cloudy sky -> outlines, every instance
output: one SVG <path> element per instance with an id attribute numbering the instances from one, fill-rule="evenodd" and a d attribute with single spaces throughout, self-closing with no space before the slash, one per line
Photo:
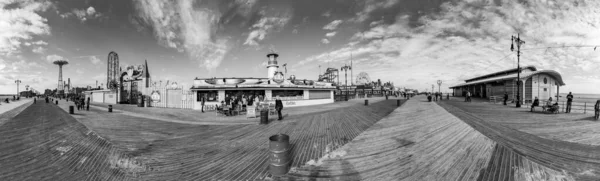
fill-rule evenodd
<path id="1" fill-rule="evenodd" d="M 319 66 L 339 68 L 353 59 L 354 75 L 365 71 L 373 79 L 393 82 L 398 86 L 425 90 L 438 80 L 443 80 L 445 88 L 467 78 L 492 72 L 516 67 L 516 53 L 510 51 L 511 35 L 519 34 L 524 41 L 521 65 L 535 65 L 539 69 L 551 69 L 561 73 L 567 85 L 560 90 L 582 93 L 600 93 L 600 48 L 595 52 L 593 46 L 600 45 L 600 0 L 469 0 L 460 1 L 422 0 L 194 0 L 59 0 L 0 0 L 0 94 L 16 92 L 16 79 L 39 90 L 57 87 L 58 68 L 50 62 L 60 59 L 68 60 L 69 64 L 63 68 L 64 79 L 70 78 L 74 86 L 96 85 L 106 81 L 106 61 L 109 51 L 117 51 L 122 66 L 140 64 L 147 60 L 154 80 L 168 80 L 190 85 L 195 77 L 266 77 L 266 55 L 271 48 L 280 54 L 279 63 L 288 63 L 288 74 L 301 79 L 316 79 L 319 72 Z"/>

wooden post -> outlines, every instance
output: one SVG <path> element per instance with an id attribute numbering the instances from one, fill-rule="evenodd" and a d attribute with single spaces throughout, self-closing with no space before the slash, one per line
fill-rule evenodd
<path id="1" fill-rule="evenodd" d="M 584 102 L 584 115 L 586 112 L 586 106 L 587 102 Z"/>

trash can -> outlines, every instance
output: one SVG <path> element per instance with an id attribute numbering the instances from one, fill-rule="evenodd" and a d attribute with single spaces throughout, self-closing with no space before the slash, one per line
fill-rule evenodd
<path id="1" fill-rule="evenodd" d="M 108 112 L 112 112 L 112 107 L 113 109 L 112 105 L 109 105 L 108 108 Z"/>
<path id="2" fill-rule="evenodd" d="M 432 96 L 429 96 L 427 97 L 429 102 L 432 102 Z"/>
<path id="3" fill-rule="evenodd" d="M 55 104 L 58 105 L 58 100 L 57 101 L 56 99 Z"/>
<path id="4" fill-rule="evenodd" d="M 278 176 L 286 174 L 289 170 L 291 165 L 290 149 L 289 140 L 289 136 L 285 134 L 277 134 L 279 135 L 274 135 L 269 138 L 269 149 L 270 153 L 269 158 L 269 172 L 274 176 Z"/>
<path id="5" fill-rule="evenodd" d="M 72 106 L 69 106 L 69 114 L 74 114 L 74 106 L 70 105 Z"/>
<path id="6" fill-rule="evenodd" d="M 261 110 L 260 113 L 260 124 L 268 124 L 268 110 Z"/>
<path id="7" fill-rule="evenodd" d="M 365 106 L 368 106 L 368 100 L 365 100 Z"/>

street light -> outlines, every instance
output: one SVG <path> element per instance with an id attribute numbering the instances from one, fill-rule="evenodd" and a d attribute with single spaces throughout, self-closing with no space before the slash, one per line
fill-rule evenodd
<path id="1" fill-rule="evenodd" d="M 352 69 L 352 67 L 347 65 L 344 66 L 340 68 L 340 69 L 345 72 L 345 85 L 346 93 L 345 100 L 348 101 L 348 93 L 347 78 L 347 71 Z"/>
<path id="2" fill-rule="evenodd" d="M 511 36 L 511 51 L 514 51 L 514 43 L 518 44 L 517 45 L 517 55 L 518 59 L 517 68 L 518 73 L 517 82 L 517 100 L 516 107 L 519 108 L 521 107 L 520 94 L 520 71 L 521 73 L 520 66 L 520 50 L 521 44 L 525 44 L 525 41 L 520 40 L 520 36 L 519 33 L 517 37 L 513 36 Z"/>
<path id="3" fill-rule="evenodd" d="M 17 85 L 17 96 L 19 96 L 19 85 L 21 82 L 21 80 L 15 80 L 15 82 Z"/>
<path id="4" fill-rule="evenodd" d="M 438 80 L 437 82 L 438 86 L 438 91 L 440 94 L 441 96 L 441 87 L 440 89 L 442 82 L 442 80 Z"/>

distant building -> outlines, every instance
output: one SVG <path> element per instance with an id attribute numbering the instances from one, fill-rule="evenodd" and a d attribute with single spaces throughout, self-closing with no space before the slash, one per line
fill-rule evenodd
<path id="1" fill-rule="evenodd" d="M 520 93 L 522 101 L 530 101 L 537 97 L 541 100 L 546 100 L 550 97 L 555 97 L 559 92 L 559 87 L 566 85 L 558 72 L 551 70 L 538 70 L 533 66 L 521 67 L 520 82 L 521 87 L 517 89 L 517 68 L 497 72 L 465 80 L 465 83 L 450 87 L 453 91 L 455 96 L 464 96 L 468 90 L 475 97 L 487 98 L 491 96 L 503 96 L 506 91 L 509 95 L 509 99 L 516 99 L 517 91 L 521 91 Z"/>

